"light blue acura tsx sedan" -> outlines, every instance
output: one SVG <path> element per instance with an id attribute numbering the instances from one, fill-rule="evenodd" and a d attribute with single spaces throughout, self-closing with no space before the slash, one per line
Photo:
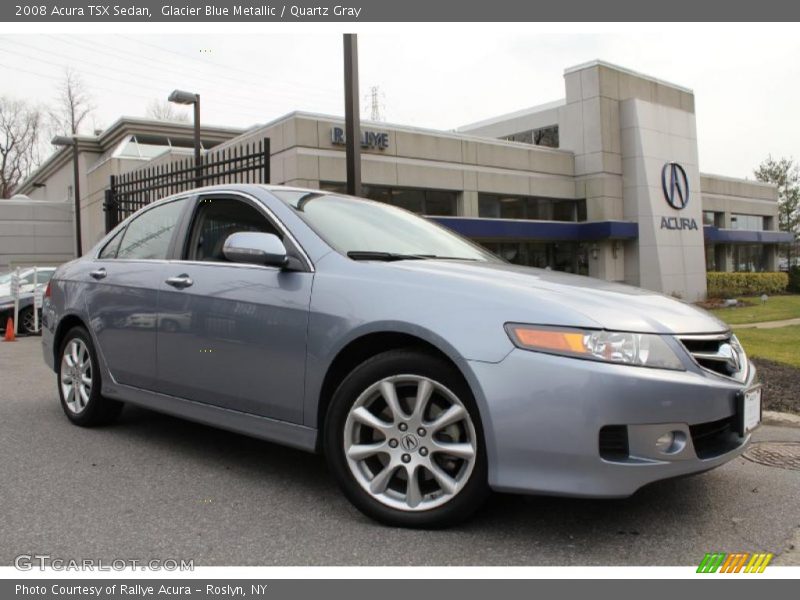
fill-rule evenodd
<path id="1" fill-rule="evenodd" d="M 43 309 L 44 360 L 57 373 L 57 387 L 64 413 L 78 426 L 110 423 L 128 403 L 322 454 L 346 496 L 364 513 L 386 524 L 413 527 L 443 527 L 468 517 L 491 491 L 590 497 L 626 497 L 652 481 L 714 469 L 742 453 L 761 417 L 761 392 L 754 368 L 727 326 L 699 308 L 656 293 L 585 277 L 512 265 L 433 222 L 387 204 L 320 191 L 262 185 L 231 185 L 197 189 L 150 204 L 116 227 L 85 256 L 61 266 L 49 282 Z"/>

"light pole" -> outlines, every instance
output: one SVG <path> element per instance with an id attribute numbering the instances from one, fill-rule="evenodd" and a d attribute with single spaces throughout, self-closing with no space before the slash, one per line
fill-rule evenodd
<path id="1" fill-rule="evenodd" d="M 76 253 L 76 257 L 81 257 L 82 253 L 81 224 L 80 189 L 79 180 L 80 179 L 78 141 L 76 137 L 64 136 L 56 136 L 51 140 L 51 144 L 61 147 L 72 147 L 73 157 L 74 181 L 74 198 Z"/>
<path id="2" fill-rule="evenodd" d="M 344 48 L 345 115 L 346 172 L 346 179 L 347 193 L 356 196 L 361 196 L 360 116 L 359 108 L 358 55 L 356 34 L 343 34 Z"/>
<path id="3" fill-rule="evenodd" d="M 175 90 L 168 96 L 168 101 L 173 103 L 185 105 L 193 105 L 194 111 L 194 153 L 195 175 L 195 186 L 202 186 L 201 144 L 200 133 L 200 95 L 195 93 L 179 90 Z"/>

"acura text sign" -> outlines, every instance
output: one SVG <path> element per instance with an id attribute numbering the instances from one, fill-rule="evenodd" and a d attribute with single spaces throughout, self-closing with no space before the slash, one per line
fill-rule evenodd
<path id="1" fill-rule="evenodd" d="M 361 131 L 361 147 L 383 150 L 389 147 L 389 134 L 386 132 L 381 132 L 366 130 Z M 345 133 L 342 127 L 332 127 L 331 132 L 331 142 L 335 145 L 344 145 L 346 141 Z"/>

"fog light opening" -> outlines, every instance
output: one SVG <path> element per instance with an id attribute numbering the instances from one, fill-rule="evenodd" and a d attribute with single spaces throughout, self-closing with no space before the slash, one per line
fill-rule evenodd
<path id="1" fill-rule="evenodd" d="M 685 448 L 687 437 L 685 432 L 676 430 L 662 434 L 655 442 L 656 449 L 663 454 L 675 454 L 680 452 Z"/>

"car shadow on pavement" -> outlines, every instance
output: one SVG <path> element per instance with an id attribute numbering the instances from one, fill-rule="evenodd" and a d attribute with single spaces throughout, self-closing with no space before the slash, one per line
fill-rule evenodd
<path id="1" fill-rule="evenodd" d="M 295 485 L 315 493 L 327 489 L 334 493 L 338 491 L 334 481 L 328 475 L 324 459 L 320 456 L 255 438 L 137 407 L 127 405 L 115 426 L 115 435 L 124 435 L 130 439 L 140 439 L 152 449 L 181 455 L 184 460 L 199 463 L 198 467 L 208 467 L 228 471 L 235 471 L 237 476 L 249 479 L 279 475 L 285 478 L 291 478 L 296 475 Z"/>
<path id="2" fill-rule="evenodd" d="M 334 499 L 341 495 L 337 485 L 329 474 L 323 457 L 276 444 L 136 407 L 127 406 L 115 429 L 132 439 L 139 439 L 166 452 L 183 454 L 187 460 L 196 461 L 225 471 L 234 470 L 237 476 L 254 479 L 278 476 L 298 491 L 320 495 L 321 499 Z M 498 530 L 526 528 L 540 537 L 550 529 L 560 538 L 565 535 L 588 536 L 586 527 L 598 523 L 616 535 L 636 537 L 641 533 L 634 523 L 651 520 L 666 512 L 673 513 L 678 509 L 692 510 L 692 505 L 705 494 L 705 484 L 702 475 L 652 483 L 627 499 L 588 499 L 506 494 L 495 493 L 473 519 L 462 527 Z M 342 517 L 369 521 L 354 510 Z"/>

